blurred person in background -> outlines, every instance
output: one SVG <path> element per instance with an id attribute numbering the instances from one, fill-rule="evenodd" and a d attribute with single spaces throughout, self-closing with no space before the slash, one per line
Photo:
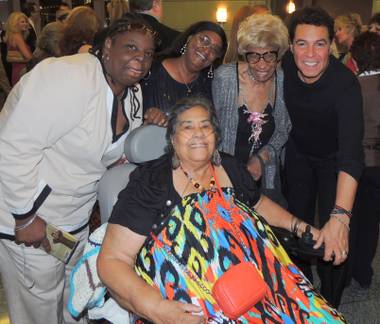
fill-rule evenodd
<path id="1" fill-rule="evenodd" d="M 121 18 L 123 15 L 129 11 L 128 1 L 126 0 L 112 0 L 108 2 L 106 6 L 109 20 L 110 25 L 111 23 L 117 19 Z"/>
<path id="2" fill-rule="evenodd" d="M 271 13 L 269 9 L 265 6 L 261 5 L 247 5 L 241 7 L 236 13 L 233 19 L 232 26 L 230 31 L 229 40 L 228 46 L 226 54 L 224 58 L 224 63 L 228 63 L 235 62 L 239 60 L 238 46 L 237 39 L 237 34 L 240 24 L 244 19 L 253 14 L 264 14 Z M 240 60 L 244 60 L 244 58 L 240 57 Z"/>
<path id="3" fill-rule="evenodd" d="M 372 32 L 376 33 L 380 35 L 380 12 L 374 14 L 371 18 L 369 22 L 368 30 L 371 32 Z"/>
<path id="4" fill-rule="evenodd" d="M 59 22 L 64 23 L 66 20 L 71 10 L 70 6 L 65 2 L 60 2 L 58 5 L 58 7 L 55 13 L 56 21 Z"/>
<path id="5" fill-rule="evenodd" d="M 30 26 L 29 33 L 28 37 L 27 37 L 26 41 L 32 52 L 34 52 L 35 48 L 36 48 L 39 35 L 41 31 L 41 24 L 40 9 L 36 3 L 32 2 L 27 2 L 23 7 L 22 11 L 28 18 L 28 22 Z"/>
<path id="6" fill-rule="evenodd" d="M 32 59 L 28 63 L 28 72 L 38 63 L 46 58 L 51 57 L 57 57 L 61 56 L 61 52 L 59 43 L 63 34 L 63 25 L 59 22 L 51 22 L 43 28 L 38 41 L 36 50 L 33 53 Z"/>
<path id="7" fill-rule="evenodd" d="M 11 87 L 5 70 L 2 62 L 1 53 L 0 54 L 0 111 L 1 111 L 6 98 L 9 93 L 11 89 Z"/>
<path id="8" fill-rule="evenodd" d="M 15 12 L 11 13 L 7 20 L 6 27 L 5 41 L 7 45 L 7 55 L 6 59 L 12 66 L 12 72 L 11 85 L 13 86 L 17 83 L 20 78 L 26 71 L 26 65 L 28 61 L 32 58 L 32 53 L 29 47 L 26 42 L 29 32 L 29 25 L 27 16 L 21 12 Z"/>
<path id="9" fill-rule="evenodd" d="M 65 24 L 60 44 L 61 55 L 71 55 L 79 53 L 87 53 L 93 44 L 96 33 L 100 31 L 102 27 L 100 20 L 93 9 L 86 6 L 80 6 L 73 9 L 70 13 Z"/>
<path id="10" fill-rule="evenodd" d="M 363 98 L 364 131 L 363 146 L 365 158 L 365 167 L 359 183 L 354 212 L 355 216 L 353 220 L 355 223 L 351 236 L 353 242 L 351 247 L 352 257 L 350 257 L 352 270 L 352 277 L 364 288 L 368 288 L 371 284 L 373 276 L 372 262 L 376 253 L 377 244 L 379 237 L 380 205 L 380 130 L 379 132 L 380 121 L 380 35 L 372 32 L 365 32 L 356 37 L 351 47 L 351 54 L 357 67 L 358 73 L 358 79 L 361 86 Z"/>
<path id="11" fill-rule="evenodd" d="M 340 58 L 341 62 L 347 66 L 352 72 L 357 73 L 356 68 L 351 58 L 350 49 L 353 42 L 354 38 L 360 34 L 362 29 L 362 22 L 359 14 L 355 13 L 350 13 L 345 15 L 341 15 L 335 18 L 334 28 L 335 32 L 335 40 L 338 46 L 342 46 L 340 47 L 345 51 L 340 54 Z"/>
<path id="12" fill-rule="evenodd" d="M 130 11 L 140 14 L 143 19 L 147 21 L 158 34 L 159 38 L 161 42 L 156 51 L 159 52 L 168 49 L 173 43 L 173 42 L 180 33 L 172 28 L 162 23 L 163 13 L 162 0 L 129 0 L 129 5 Z"/>

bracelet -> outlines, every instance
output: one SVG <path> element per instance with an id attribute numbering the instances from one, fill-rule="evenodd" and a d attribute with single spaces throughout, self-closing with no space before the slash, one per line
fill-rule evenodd
<path id="1" fill-rule="evenodd" d="M 297 219 L 294 215 L 291 220 L 290 228 L 290 232 L 292 232 L 293 234 L 294 224 Z"/>
<path id="2" fill-rule="evenodd" d="M 302 222 L 301 220 L 295 217 L 294 217 L 292 222 L 291 231 L 295 236 L 299 236 L 297 235 L 298 233 L 299 227 Z"/>
<path id="3" fill-rule="evenodd" d="M 37 214 L 34 214 L 33 217 L 32 217 L 25 223 L 21 225 L 17 226 L 16 225 L 14 231 L 16 232 L 24 229 L 31 225 L 33 223 L 37 216 Z"/>
<path id="4" fill-rule="evenodd" d="M 347 210 L 344 208 L 338 205 L 334 205 L 334 206 L 331 212 L 332 215 L 343 215 L 341 214 L 347 215 L 350 219 L 352 216 L 352 211 Z"/>
<path id="5" fill-rule="evenodd" d="M 346 227 L 348 231 L 350 231 L 350 227 L 348 223 L 344 222 L 340 217 L 335 214 L 332 214 L 331 217 L 335 218 L 335 219 Z"/>

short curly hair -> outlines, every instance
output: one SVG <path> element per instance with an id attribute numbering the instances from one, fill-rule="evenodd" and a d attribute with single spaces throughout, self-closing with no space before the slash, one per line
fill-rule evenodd
<path id="1" fill-rule="evenodd" d="M 278 58 L 280 59 L 289 47 L 289 40 L 288 31 L 285 25 L 279 17 L 269 14 L 253 14 L 245 19 L 240 25 L 237 35 L 238 47 L 238 51 L 240 55 L 244 55 L 250 46 L 262 48 L 273 48 L 278 50 Z"/>
<path id="2" fill-rule="evenodd" d="M 376 70 L 380 69 L 380 35 L 368 31 L 361 34 L 355 38 L 352 45 L 350 50 L 351 54 L 357 65 L 359 70 L 359 74 L 367 71 Z"/>

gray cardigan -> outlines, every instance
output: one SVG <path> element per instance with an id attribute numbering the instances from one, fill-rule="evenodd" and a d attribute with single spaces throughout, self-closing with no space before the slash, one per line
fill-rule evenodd
<path id="1" fill-rule="evenodd" d="M 234 155 L 238 122 L 238 91 L 237 68 L 236 63 L 231 63 L 220 66 L 215 72 L 212 87 L 213 102 L 220 122 L 222 136 L 221 151 Z M 282 70 L 278 67 L 277 72 L 277 95 L 273 115 L 275 122 L 275 130 L 268 144 L 263 147 L 260 151 L 267 150 L 271 159 L 265 163 L 262 181 L 263 188 L 263 192 L 280 202 L 266 190 L 276 190 L 278 195 L 280 191 L 280 180 L 278 171 L 281 151 L 288 138 L 291 128 L 291 122 L 285 104 L 283 96 L 283 81 L 284 79 Z"/>

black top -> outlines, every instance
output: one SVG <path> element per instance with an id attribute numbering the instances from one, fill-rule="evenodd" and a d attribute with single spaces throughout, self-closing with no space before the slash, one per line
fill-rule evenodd
<path id="1" fill-rule="evenodd" d="M 163 224 L 163 220 L 169 213 L 173 207 L 181 202 L 181 198 L 174 188 L 172 174 L 171 160 L 168 155 L 164 155 L 156 160 L 145 163 L 132 172 L 129 182 L 126 188 L 120 192 L 117 203 L 115 205 L 108 223 L 118 224 L 127 227 L 134 232 L 143 235 L 148 236 L 153 229 Z M 258 201 L 260 197 L 260 193 L 250 175 L 246 169 L 245 165 L 229 155 L 221 153 L 223 167 L 227 173 L 234 187 L 236 198 L 249 206 L 254 206 Z"/>
<path id="2" fill-rule="evenodd" d="M 174 40 L 180 33 L 180 32 L 173 29 L 161 23 L 154 17 L 150 15 L 141 13 L 139 14 L 158 34 L 158 36 L 160 40 L 160 45 L 156 48 L 156 52 L 159 52 L 168 48 L 171 46 Z"/>
<path id="3" fill-rule="evenodd" d="M 289 140 L 293 141 L 301 153 L 322 159 L 336 157 L 337 161 L 337 171 L 344 171 L 356 179 L 360 178 L 363 162 L 363 156 L 361 144 L 363 135 L 362 97 L 359 83 L 354 74 L 334 57 L 330 55 L 328 67 L 321 77 L 314 83 L 306 84 L 299 78 L 293 56 L 289 51 L 284 56 L 282 61 L 284 74 L 284 98 L 292 124 Z"/>
<path id="4" fill-rule="evenodd" d="M 212 79 L 207 77 L 207 72 L 201 71 L 197 79 L 190 83 L 186 84 L 180 83 L 173 79 L 163 66 L 161 62 L 154 62 L 151 68 L 151 74 L 140 82 L 142 88 L 144 112 L 151 107 L 158 107 L 163 111 L 169 113 L 172 107 L 176 102 L 177 100 L 190 95 L 202 96 L 212 101 L 211 87 Z"/>
<path id="5" fill-rule="evenodd" d="M 263 146 L 267 145 L 273 134 L 275 129 L 275 123 L 273 115 L 273 108 L 269 103 L 262 114 L 266 115 L 260 119 L 264 122 L 260 127 L 259 123 L 248 121 L 250 114 L 245 105 L 238 108 L 239 119 L 238 124 L 235 148 L 235 156 L 241 160 L 242 162 L 247 163 L 251 155 L 258 153 Z M 258 136 L 255 140 L 254 135 Z"/>

